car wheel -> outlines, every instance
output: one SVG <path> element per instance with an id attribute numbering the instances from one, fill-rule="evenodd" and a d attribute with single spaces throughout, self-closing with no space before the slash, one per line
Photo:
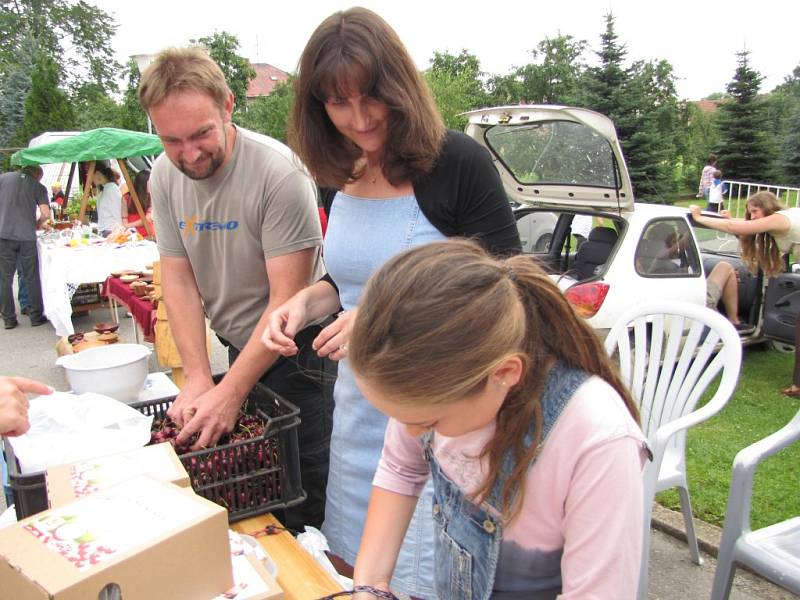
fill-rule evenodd
<path id="1" fill-rule="evenodd" d="M 552 239 L 552 234 L 546 233 L 539 237 L 535 244 L 534 249 L 535 252 L 549 252 Z"/>

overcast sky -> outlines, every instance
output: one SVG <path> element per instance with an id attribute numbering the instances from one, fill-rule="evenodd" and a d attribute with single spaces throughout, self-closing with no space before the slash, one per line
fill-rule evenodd
<path id="1" fill-rule="evenodd" d="M 779 2 L 775 0 L 711 2 L 679 0 L 551 0 L 546 2 L 494 0 L 474 1 L 363 0 L 360 4 L 377 12 L 395 28 L 421 70 L 427 68 L 434 51 L 458 52 L 465 48 L 480 59 L 482 70 L 495 74 L 506 74 L 514 67 L 530 62 L 530 52 L 542 38 L 565 34 L 588 41 L 590 49 L 585 58 L 592 64 L 605 26 L 604 13 L 614 12 L 618 39 L 627 45 L 628 60 L 667 59 L 673 66 L 680 98 L 699 99 L 715 92 L 724 92 L 736 69 L 736 52 L 746 48 L 751 52 L 750 65 L 765 77 L 761 91 L 772 91 L 800 62 L 800 1 Z M 222 30 L 236 35 L 241 42 L 240 53 L 252 61 L 269 63 L 286 71 L 294 71 L 301 51 L 311 33 L 324 18 L 353 4 L 326 0 L 297 0 L 285 2 L 256 2 L 240 0 L 94 0 L 99 7 L 113 15 L 119 27 L 112 44 L 121 64 L 131 55 L 154 53 L 167 46 L 182 46 L 194 39 Z"/>

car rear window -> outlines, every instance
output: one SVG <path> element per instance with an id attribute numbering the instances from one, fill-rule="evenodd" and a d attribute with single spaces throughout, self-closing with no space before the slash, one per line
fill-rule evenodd
<path id="1" fill-rule="evenodd" d="M 611 147 L 604 138 L 582 124 L 566 121 L 547 121 L 521 125 L 497 125 L 488 129 L 485 135 L 486 142 L 519 182 L 525 184 L 569 184 L 616 188 L 618 179 L 615 175 L 615 164 Z"/>

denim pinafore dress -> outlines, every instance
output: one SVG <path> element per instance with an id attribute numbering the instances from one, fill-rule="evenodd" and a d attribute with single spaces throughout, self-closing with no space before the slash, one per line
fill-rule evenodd
<path id="1" fill-rule="evenodd" d="M 332 552 L 353 566 L 360 543 L 373 479 L 382 450 L 387 418 L 370 404 L 357 387 L 346 359 L 338 363 L 338 375 L 334 390 L 335 403 L 323 532 L 327 538 Z M 377 200 L 358 198 L 339 192 L 333 200 L 324 245 L 324 258 L 327 270 L 339 289 L 341 305 L 345 311 L 356 307 L 368 278 L 393 256 L 411 247 L 445 239 L 443 235 L 426 219 L 413 195 Z M 409 595 L 425 598 L 433 598 L 433 527 L 431 513 L 432 485 L 430 481 L 421 495 L 402 548 L 395 571 L 392 587 Z"/>
<path id="2" fill-rule="evenodd" d="M 432 448 L 433 431 L 423 437 L 424 455 L 429 464 L 434 487 L 432 507 L 435 531 L 435 592 L 439 599 L 458 600 L 487 600 L 491 598 L 524 598 L 528 600 L 554 599 L 561 591 L 561 571 L 545 574 L 530 582 L 527 592 L 495 592 L 495 575 L 503 560 L 502 549 L 503 525 L 499 518 L 503 485 L 513 471 L 514 463 L 509 452 L 504 458 L 501 473 L 485 502 L 478 506 L 465 496 L 462 490 L 444 474 L 435 458 Z M 550 432 L 577 389 L 588 377 L 587 373 L 558 362 L 548 373 L 542 396 L 543 431 L 540 446 L 545 443 Z M 526 445 L 533 443 L 535 428 L 533 423 L 525 438 Z"/>

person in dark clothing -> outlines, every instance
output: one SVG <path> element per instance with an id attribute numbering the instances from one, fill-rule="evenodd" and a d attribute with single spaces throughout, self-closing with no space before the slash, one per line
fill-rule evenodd
<path id="1" fill-rule="evenodd" d="M 0 175 L 0 308 L 6 329 L 12 329 L 18 325 L 13 295 L 13 278 L 19 258 L 30 301 L 29 314 L 32 326 L 39 326 L 47 322 L 44 312 L 39 274 L 38 255 L 36 243 L 36 230 L 37 226 L 36 207 L 40 209 L 39 223 L 46 221 L 50 215 L 48 195 L 46 187 L 40 183 L 43 172 L 39 165 L 26 167 L 20 172 L 11 172 Z"/>

